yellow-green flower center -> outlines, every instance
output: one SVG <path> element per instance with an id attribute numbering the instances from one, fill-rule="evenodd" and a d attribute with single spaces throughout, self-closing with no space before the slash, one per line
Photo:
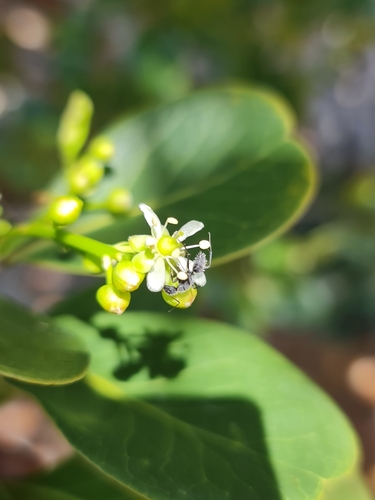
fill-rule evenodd
<path id="1" fill-rule="evenodd" d="M 166 256 L 171 256 L 174 250 L 175 250 L 182 247 L 182 244 L 179 242 L 174 238 L 170 236 L 162 236 L 158 241 L 156 247 L 157 245 L 157 249 L 161 255 Z"/>

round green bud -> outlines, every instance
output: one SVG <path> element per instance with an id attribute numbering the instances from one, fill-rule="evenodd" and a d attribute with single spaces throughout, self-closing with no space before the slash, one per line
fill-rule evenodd
<path id="1" fill-rule="evenodd" d="M 194 301 L 197 295 L 197 289 L 191 288 L 186 291 L 179 293 L 173 296 L 168 295 L 163 289 L 162 296 L 165 302 L 173 307 L 181 309 L 185 309 L 190 307 Z"/>
<path id="2" fill-rule="evenodd" d="M 81 213 L 83 206 L 83 201 L 75 196 L 61 196 L 53 201 L 49 209 L 48 213 L 50 217 L 54 224 L 63 226 L 74 223 L 79 217 Z"/>
<path id="3" fill-rule="evenodd" d="M 107 284 L 99 288 L 96 295 L 97 300 L 103 309 L 109 312 L 117 314 L 122 314 L 128 307 L 130 303 L 131 297 L 130 292 L 123 292 L 123 293 L 115 291 L 113 287 Z"/>
<path id="4" fill-rule="evenodd" d="M 117 264 L 113 270 L 112 277 L 112 282 L 114 287 L 117 291 L 122 292 L 129 291 L 129 292 L 137 290 L 144 279 L 145 278 L 145 274 L 137 272 L 134 268 L 131 261 L 127 260 L 122 260 Z"/>
<path id="5" fill-rule="evenodd" d="M 132 202 L 132 196 L 129 190 L 122 188 L 118 188 L 113 190 L 109 197 L 107 201 L 107 207 L 110 212 L 115 215 L 120 215 L 127 214 L 131 208 Z"/>
<path id="6" fill-rule="evenodd" d="M 86 156 L 79 160 L 76 164 L 74 164 L 68 173 L 68 180 L 70 188 L 74 193 L 82 195 L 85 194 L 98 184 L 104 175 L 104 169 L 102 164 L 94 159 Z"/>
<path id="7" fill-rule="evenodd" d="M 177 249 L 182 247 L 182 244 L 179 242 L 174 238 L 170 236 L 163 236 L 158 240 L 157 244 L 157 248 L 161 255 L 165 256 L 169 256 L 172 255 L 173 251 Z"/>
<path id="8" fill-rule="evenodd" d="M 105 162 L 109 161 L 113 156 L 115 150 L 114 145 L 111 140 L 103 136 L 99 136 L 93 140 L 90 144 L 89 150 L 89 154 L 102 161 Z"/>
<path id="9" fill-rule="evenodd" d="M 132 263 L 133 267 L 137 272 L 142 273 L 148 273 L 154 264 L 154 257 L 153 253 L 149 250 L 148 250 L 137 253 L 134 257 L 133 256 Z"/>
<path id="10" fill-rule="evenodd" d="M 90 255 L 86 255 L 83 260 L 83 264 L 84 266 L 90 273 L 95 274 L 99 274 L 103 273 L 103 271 L 101 263 L 101 259 L 98 257 Z"/>
<path id="11" fill-rule="evenodd" d="M 128 238 L 128 242 L 131 248 L 136 252 L 140 252 L 148 249 L 147 245 L 146 244 L 146 240 L 151 237 L 148 235 L 133 235 L 135 236 L 131 236 Z"/>
<path id="12" fill-rule="evenodd" d="M 3 219 L 1 219 L 0 222 L 0 237 L 4 236 L 12 229 L 12 225 L 7 221 Z"/>

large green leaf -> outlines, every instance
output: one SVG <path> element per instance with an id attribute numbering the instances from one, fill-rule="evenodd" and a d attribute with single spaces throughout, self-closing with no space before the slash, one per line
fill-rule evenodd
<path id="1" fill-rule="evenodd" d="M 345 477 L 338 480 L 331 481 L 326 483 L 324 489 L 321 500 L 373 500 L 374 496 L 370 492 L 363 478 L 359 473 L 352 473 L 354 474 L 349 474 Z"/>
<path id="2" fill-rule="evenodd" d="M 217 263 L 227 261 L 247 253 L 262 242 L 288 228 L 301 214 L 311 199 L 315 184 L 315 171 L 310 158 L 302 145 L 291 139 L 293 120 L 289 109 L 281 99 L 268 91 L 250 88 L 232 88 L 197 92 L 182 100 L 124 119 L 108 130 L 107 134 L 115 142 L 116 154 L 112 164 L 113 168 L 101 186 L 95 198 L 102 201 L 114 187 L 125 186 L 132 190 L 135 203 L 144 202 L 152 204 L 162 219 L 172 215 L 184 223 L 192 219 L 201 220 L 212 234 L 214 259 Z M 83 217 L 74 229 L 108 243 L 114 243 L 126 239 L 129 235 L 148 231 L 148 227 L 136 207 L 129 219 L 116 219 L 104 215 Z M 39 243 L 16 254 L 13 258 L 42 262 L 46 265 L 63 268 L 69 271 L 82 272 L 79 259 L 62 254 L 50 244 Z M 62 181 L 55 183 L 60 187 Z"/>
<path id="3" fill-rule="evenodd" d="M 30 484 L 24 484 L 16 484 L 10 485 L 4 489 L 4 497 L 0 497 L 3 500 L 81 500 L 81 498 L 64 493 L 53 488 Z"/>
<path id="4" fill-rule="evenodd" d="M 38 316 L 11 302 L 0 300 L 0 375 L 10 377 L 29 382 L 44 384 L 63 384 L 72 382 L 84 376 L 88 368 L 90 356 L 83 344 L 77 337 L 55 326 L 53 322 L 44 317 Z"/>
<path id="5" fill-rule="evenodd" d="M 257 339 L 236 328 L 215 322 L 151 313 L 128 313 L 120 318 L 103 313 L 93 316 L 93 327 L 69 316 L 58 318 L 60 325 L 85 337 L 93 356 L 92 369 L 84 380 L 71 385 L 53 388 L 25 384 L 21 386 L 38 398 L 72 444 L 90 460 L 108 474 L 149 499 L 184 499 L 315 500 L 323 496 L 331 484 L 337 485 L 356 470 L 358 459 L 357 441 L 346 420 L 327 396 L 281 356 Z"/>
<path id="6" fill-rule="evenodd" d="M 4 491 L 8 493 L 10 500 L 127 500 L 144 500 L 144 498 L 101 472 L 101 471 L 77 455 L 74 458 L 63 464 L 54 471 L 22 481 L 8 481 L 3 484 Z M 0 489 L 0 499 L 2 500 Z"/>

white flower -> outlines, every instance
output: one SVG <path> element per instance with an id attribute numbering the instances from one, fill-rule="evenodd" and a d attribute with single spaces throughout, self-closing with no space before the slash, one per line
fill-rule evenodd
<path id="1" fill-rule="evenodd" d="M 159 219 L 150 207 L 145 204 L 141 203 L 139 207 L 143 213 L 146 220 L 151 229 L 151 235 L 145 239 L 145 244 L 152 251 L 154 262 L 147 275 L 147 286 L 150 291 L 155 292 L 161 291 L 165 285 L 172 271 L 176 274 L 185 270 L 182 266 L 187 260 L 182 261 L 186 253 L 186 248 L 198 247 L 206 250 L 208 241 L 203 239 L 198 245 L 193 245 L 185 247 L 182 242 L 189 237 L 201 230 L 205 226 L 202 222 L 193 220 L 188 222 L 171 235 L 167 229 L 167 224 L 178 224 L 178 221 L 172 217 L 168 217 L 164 225 L 162 225 Z"/>

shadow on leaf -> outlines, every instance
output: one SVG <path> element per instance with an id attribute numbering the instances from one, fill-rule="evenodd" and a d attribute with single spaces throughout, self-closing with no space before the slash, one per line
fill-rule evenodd
<path id="1" fill-rule="evenodd" d="M 176 377 L 182 369 L 186 366 L 186 362 L 182 356 L 174 354 L 170 351 L 171 344 L 182 337 L 182 332 L 178 331 L 173 333 L 155 332 L 149 332 L 146 330 L 142 336 L 136 335 L 121 336 L 116 329 L 111 327 L 100 330 L 100 333 L 103 338 L 110 339 L 114 341 L 120 353 L 120 364 L 113 370 L 113 375 L 116 379 L 124 381 L 129 379 L 143 369 L 147 368 L 149 378 L 163 377 L 170 378 Z"/>
<path id="2" fill-rule="evenodd" d="M 204 500 L 211 498 L 218 500 L 281 500 L 276 478 L 269 458 L 260 411 L 254 403 L 248 400 L 233 397 L 219 398 L 185 398 L 171 396 L 144 400 L 121 399 L 113 400 L 98 393 L 92 383 L 81 381 L 72 385 L 60 387 L 24 386 L 39 399 L 71 443 L 76 448 L 104 471 L 147 498 L 158 500 L 168 497 L 177 500 Z"/>

